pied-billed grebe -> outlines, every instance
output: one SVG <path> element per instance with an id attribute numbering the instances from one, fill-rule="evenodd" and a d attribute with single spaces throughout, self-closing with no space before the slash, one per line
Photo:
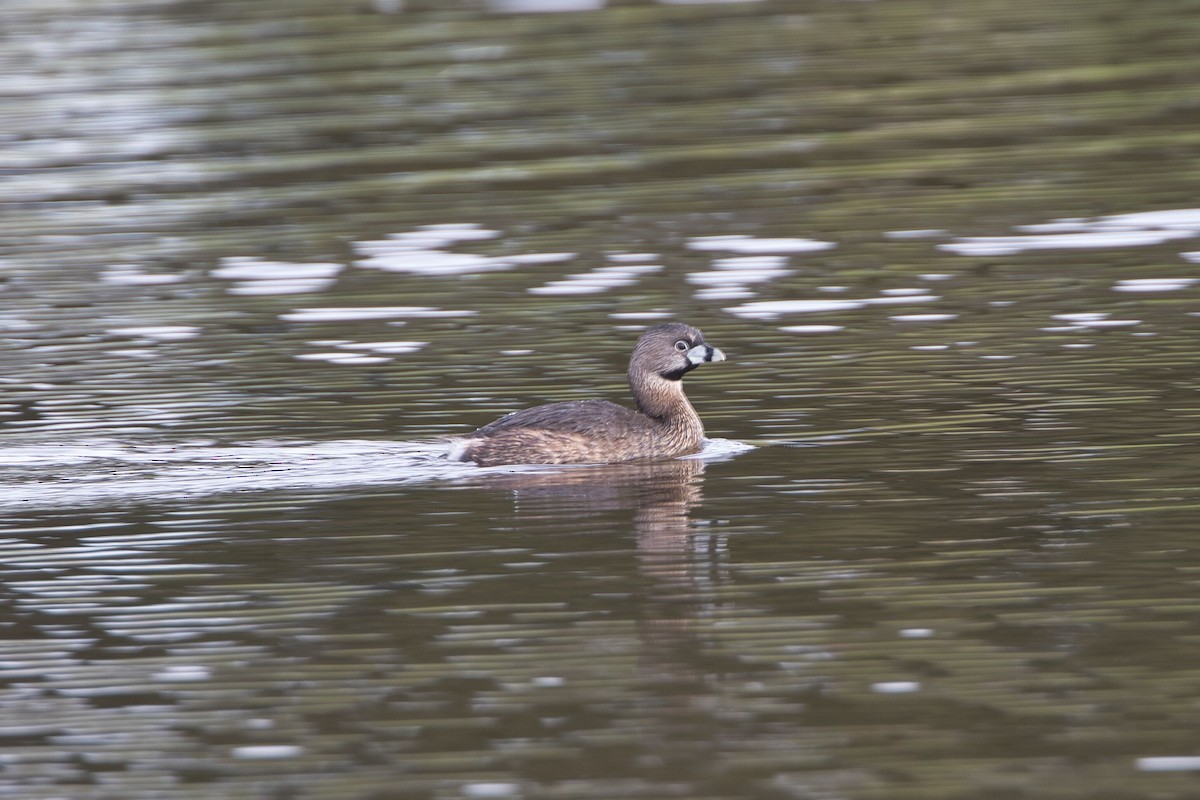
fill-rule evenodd
<path id="1" fill-rule="evenodd" d="M 668 458 L 700 451 L 704 435 L 702 422 L 683 392 L 682 377 L 702 363 L 725 360 L 724 352 L 706 344 L 700 330 L 678 322 L 654 326 L 643 333 L 634 348 L 628 371 L 629 384 L 637 404 L 637 411 L 603 400 L 588 400 L 548 404 L 511 413 L 459 440 L 450 457 L 484 466 L 523 464 L 609 463 L 646 458 Z"/>

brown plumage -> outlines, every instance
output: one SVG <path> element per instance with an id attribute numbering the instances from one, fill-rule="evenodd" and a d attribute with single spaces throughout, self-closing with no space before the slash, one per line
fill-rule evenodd
<path id="1" fill-rule="evenodd" d="M 699 329 L 679 323 L 666 323 L 646 330 L 635 344 L 628 371 L 629 385 L 638 407 L 636 411 L 604 400 L 588 400 L 548 404 L 508 414 L 458 441 L 450 457 L 486 466 L 517 464 L 611 463 L 646 458 L 668 458 L 700 451 L 705 433 L 701 421 L 682 389 L 682 376 L 704 362 L 726 360 L 723 352 L 706 344 Z"/>

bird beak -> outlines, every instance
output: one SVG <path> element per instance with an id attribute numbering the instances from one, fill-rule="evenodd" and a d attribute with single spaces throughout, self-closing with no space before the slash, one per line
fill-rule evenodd
<path id="1" fill-rule="evenodd" d="M 718 362 L 726 360 L 725 354 L 719 349 L 703 344 L 694 347 L 686 352 L 686 357 L 691 364 L 697 366 L 702 363 L 709 362 Z"/>

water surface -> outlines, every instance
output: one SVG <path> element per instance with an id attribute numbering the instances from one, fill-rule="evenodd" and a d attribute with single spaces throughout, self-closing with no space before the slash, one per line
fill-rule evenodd
<path id="1" fill-rule="evenodd" d="M 1196 198 L 1197 6 L 1184 2 L 1050 4 L 555 2 L 208 3 L 9 3 L 1 14 L 0 137 L 0 400 L 0 793 L 23 798 L 1009 798 L 1186 798 L 1195 795 L 1197 674 L 1197 332 L 1200 327 L 1200 212 Z M 641 328 L 667 318 L 696 323 L 731 359 L 689 375 L 688 388 L 713 440 L 702 459 L 592 467 L 483 469 L 443 461 L 444 440 L 528 404 L 599 396 L 625 401 L 624 362 Z"/>

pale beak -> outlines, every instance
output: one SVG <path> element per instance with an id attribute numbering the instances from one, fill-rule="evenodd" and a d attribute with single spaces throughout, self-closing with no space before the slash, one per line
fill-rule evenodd
<path id="1" fill-rule="evenodd" d="M 686 356 L 690 363 L 697 366 L 702 363 L 709 362 L 718 362 L 726 360 L 726 356 L 720 349 L 703 344 L 694 347 L 687 351 Z"/>

